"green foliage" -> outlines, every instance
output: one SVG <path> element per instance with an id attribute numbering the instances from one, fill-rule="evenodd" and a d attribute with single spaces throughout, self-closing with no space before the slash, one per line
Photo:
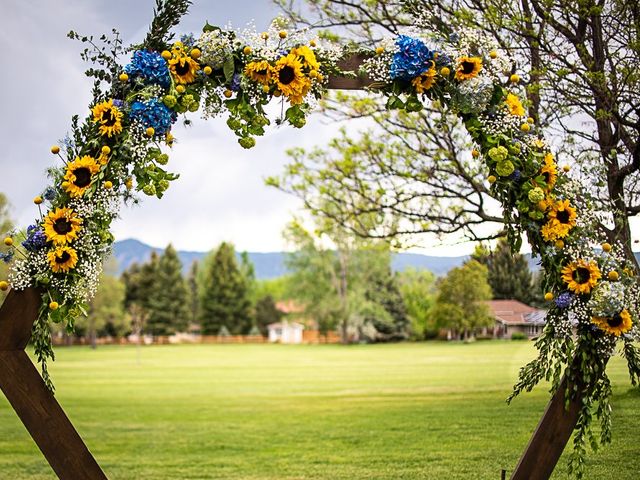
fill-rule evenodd
<path id="1" fill-rule="evenodd" d="M 436 336 L 438 332 L 437 326 L 429 314 L 429 311 L 433 303 L 435 295 L 435 277 L 432 272 L 425 270 L 419 270 L 410 268 L 398 274 L 398 279 L 400 291 L 402 295 L 411 324 L 411 337 L 417 340 L 422 340 L 426 338 L 432 338 Z"/>
<path id="2" fill-rule="evenodd" d="M 267 326 L 272 323 L 275 323 L 280 321 L 283 315 L 283 313 L 277 309 L 273 297 L 266 295 L 258 300 L 255 304 L 255 322 L 257 327 L 262 335 L 265 336 L 268 334 Z"/>
<path id="3" fill-rule="evenodd" d="M 520 332 L 513 332 L 511 336 L 511 340 L 527 340 L 527 336 L 524 333 Z"/>
<path id="4" fill-rule="evenodd" d="M 270 279 L 256 280 L 252 293 L 251 301 L 254 304 L 260 299 L 266 296 L 271 296 L 276 301 L 289 299 L 291 296 L 290 292 L 292 279 L 289 275 L 284 275 L 282 276 Z"/>
<path id="5" fill-rule="evenodd" d="M 223 327 L 235 334 L 247 333 L 251 328 L 251 321 L 249 313 L 250 302 L 248 295 L 249 286 L 246 277 L 237 264 L 234 247 L 228 243 L 224 242 L 206 258 L 203 266 L 200 286 L 201 326 L 203 334 L 219 334 Z"/>
<path id="6" fill-rule="evenodd" d="M 8 249 L 5 246 L 1 241 L 5 236 L 13 227 L 9 212 L 10 206 L 7 197 L 0 191 L 0 253 L 6 253 Z M 0 259 L 0 280 L 7 280 L 8 270 L 7 265 Z M 6 292 L 0 290 L 0 305 L 6 296 Z"/>
<path id="7" fill-rule="evenodd" d="M 126 313 L 124 305 L 126 289 L 124 281 L 110 275 L 103 274 L 96 294 L 89 304 L 88 317 L 79 317 L 75 324 L 76 334 L 82 336 L 87 336 L 94 344 L 96 336 L 102 336 L 107 335 L 116 337 L 120 337 L 131 331 L 130 316 Z"/>
<path id="8" fill-rule="evenodd" d="M 186 278 L 188 292 L 187 297 L 187 317 L 190 324 L 195 325 L 199 323 L 200 315 L 200 303 L 198 285 L 198 280 L 199 266 L 198 262 L 194 261 L 191 266 L 187 279 Z"/>
<path id="9" fill-rule="evenodd" d="M 487 280 L 488 272 L 485 266 L 474 260 L 470 260 L 462 266 L 453 269 L 439 282 L 436 299 L 431 309 L 430 314 L 438 327 L 452 330 L 466 339 L 473 335 L 475 329 L 493 324 L 486 301 L 491 299 L 491 289 Z"/>

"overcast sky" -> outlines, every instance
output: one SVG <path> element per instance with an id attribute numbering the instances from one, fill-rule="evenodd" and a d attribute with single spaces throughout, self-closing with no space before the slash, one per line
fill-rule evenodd
<path id="1" fill-rule="evenodd" d="M 45 170 L 55 159 L 48 149 L 68 132 L 71 115 L 86 115 L 90 98 L 91 82 L 83 73 L 87 66 L 80 59 L 81 44 L 65 37 L 69 30 L 98 36 L 116 27 L 121 33 L 125 44 L 141 41 L 152 17 L 154 0 L 0 0 L 0 10 L 3 26 L 0 30 L 2 75 L 0 81 L 1 126 L 0 131 L 0 191 L 7 194 L 13 207 L 13 218 L 22 228 L 32 222 L 37 212 L 31 200 L 46 184 Z M 170 153 L 169 170 L 182 174 L 161 200 L 143 196 L 141 206 L 124 207 L 113 228 L 116 239 L 135 238 L 161 248 L 170 242 L 179 249 L 205 251 L 224 241 L 232 241 L 239 250 L 260 251 L 278 251 L 286 248 L 280 232 L 293 214 L 299 212 L 300 203 L 292 197 L 264 185 L 263 178 L 280 173 L 287 160 L 285 150 L 295 146 L 310 147 L 323 144 L 335 135 L 337 127 L 316 116 L 302 129 L 272 127 L 265 137 L 258 138 L 256 147 L 247 152 L 238 145 L 234 135 L 220 119 L 204 121 L 197 118 L 192 127 L 186 128 L 178 122 L 173 130 L 178 142 Z M 204 23 L 224 25 L 230 22 L 237 29 L 254 20 L 258 29 L 264 29 L 278 12 L 269 0 L 241 0 L 227 1 L 195 0 L 188 16 L 182 20 L 179 33 L 199 32 Z M 422 243 L 429 254 L 454 255 L 470 253 L 473 247 L 469 245 L 436 246 L 433 240 L 425 238 Z"/>

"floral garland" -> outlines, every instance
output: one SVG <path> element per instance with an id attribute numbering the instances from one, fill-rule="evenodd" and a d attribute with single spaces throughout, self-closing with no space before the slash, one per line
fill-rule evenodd
<path id="1" fill-rule="evenodd" d="M 266 33 L 247 30 L 240 35 L 206 24 L 200 37 L 184 36 L 177 42 L 156 39 L 135 47 L 130 61 L 124 67 L 98 49 L 96 56 L 107 69 L 87 71 L 97 79 L 90 114 L 81 125 L 75 116 L 72 125 L 73 134 L 51 150 L 63 163 L 49 170 L 51 184 L 35 200 L 41 215 L 25 232 L 10 232 L 3 242 L 13 248 L 2 259 L 13 262 L 9 282 L 0 280 L 0 289 L 38 287 L 43 293 L 39 317 L 34 326 L 33 339 L 45 381 L 51 387 L 46 361 L 53 357 L 49 323 L 62 323 L 72 331 L 75 317 L 86 313 L 86 302 L 95 292 L 103 261 L 114 241 L 109 229 L 122 201 L 134 200 L 133 189 L 160 198 L 177 176 L 164 170 L 169 158 L 162 147 L 171 147 L 175 139 L 170 131 L 180 115 L 201 110 L 205 118 L 228 113 L 227 125 L 239 138 L 240 146 L 251 148 L 270 122 L 263 109 L 274 97 L 282 103 L 284 113 L 275 121 L 301 128 L 314 100 L 323 96 L 329 75 L 340 73 L 336 65 L 343 55 L 342 49 L 307 38 L 305 32 L 287 32 L 277 20 Z M 583 399 L 571 467 L 581 476 L 585 444 L 591 437 L 591 409 L 595 405 L 602 424 L 601 441 L 610 440 L 610 384 L 605 371 L 607 361 L 621 342 L 634 385 L 640 378 L 640 354 L 632 342 L 639 340 L 640 294 L 633 266 L 625 260 L 622 247 L 609 245 L 598 232 L 597 217 L 581 185 L 567 177 L 568 167 L 558 168 L 548 144 L 536 132 L 535 120 L 526 116 L 519 74 L 513 73 L 511 59 L 494 41 L 473 30 L 464 29 L 447 37 L 411 32 L 383 41 L 362 65 L 362 72 L 373 81 L 371 87 L 387 96 L 387 108 L 418 112 L 428 99 L 459 116 L 477 146 L 471 154 L 485 162 L 492 195 L 501 202 L 512 248 L 519 249 L 523 232 L 542 263 L 549 306 L 545 331 L 537 341 L 538 358 L 522 369 L 512 397 L 546 379 L 552 379 L 552 390 L 558 389 L 562 374 L 568 375 L 573 385 L 583 385 Z M 109 89 L 99 88 L 105 80 Z"/>

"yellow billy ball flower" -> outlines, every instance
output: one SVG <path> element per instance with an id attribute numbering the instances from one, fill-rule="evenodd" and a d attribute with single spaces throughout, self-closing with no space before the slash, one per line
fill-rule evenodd
<path id="1" fill-rule="evenodd" d="M 108 190 L 112 188 L 113 187 L 113 183 L 110 181 L 105 181 L 104 185 L 105 189 L 109 189 Z"/>
<path id="2" fill-rule="evenodd" d="M 609 252 L 612 250 L 612 246 L 608 243 L 603 243 L 601 246 L 604 251 L 608 253 Z"/>
<path id="3" fill-rule="evenodd" d="M 264 93 L 269 93 L 270 89 L 271 88 L 267 85 L 263 85 L 262 89 Z"/>
<path id="4" fill-rule="evenodd" d="M 495 183 L 497 179 L 494 175 L 490 175 L 487 179 L 489 183 L 493 184 L 494 183 Z"/>
<path id="5" fill-rule="evenodd" d="M 565 165 L 562 167 L 564 172 L 568 172 L 570 171 L 570 167 L 569 165 Z"/>
<path id="6" fill-rule="evenodd" d="M 129 178 L 125 181 L 125 185 L 128 190 L 131 190 L 133 187 L 133 182 L 131 178 Z"/>
<path id="7" fill-rule="evenodd" d="M 546 301 L 550 301 L 553 300 L 554 296 L 555 295 L 551 292 L 546 292 L 544 296 L 544 297 Z"/>
<path id="8" fill-rule="evenodd" d="M 311 70 L 309 73 L 309 77 L 312 78 L 317 78 L 319 74 L 318 71 L 314 70 Z"/>
<path id="9" fill-rule="evenodd" d="M 515 83 L 519 83 L 520 79 L 520 77 L 519 75 L 514 73 L 510 77 L 510 82 Z"/>
<path id="10" fill-rule="evenodd" d="M 225 90 L 223 94 L 226 98 L 230 98 L 232 95 L 232 91 L 228 89 L 226 90 Z"/>
<path id="11" fill-rule="evenodd" d="M 50 301 L 49 308 L 52 310 L 56 310 L 60 307 L 59 306 L 58 302 L 52 301 L 51 303 Z"/>
<path id="12" fill-rule="evenodd" d="M 161 54 L 162 58 L 163 58 L 166 60 L 168 60 L 172 58 L 172 55 L 170 51 L 166 50 L 164 50 Z"/>
<path id="13" fill-rule="evenodd" d="M 276 89 L 273 93 L 273 96 L 277 98 L 278 97 L 280 97 L 282 93 L 281 91 Z"/>
<path id="14" fill-rule="evenodd" d="M 496 51 L 491 51 L 489 54 L 490 58 L 493 59 L 497 58 L 498 54 Z"/>
<path id="15" fill-rule="evenodd" d="M 379 55 L 383 53 L 384 52 L 384 48 L 382 47 L 377 47 L 375 51 L 377 55 Z"/>
<path id="16" fill-rule="evenodd" d="M 4 281 L 0 281 L 0 289 L 1 291 L 5 291 L 8 290 L 9 286 L 8 282 Z"/>
<path id="17" fill-rule="evenodd" d="M 43 203 L 43 198 L 40 196 L 36 196 L 33 200 L 34 204 L 39 205 Z"/>
<path id="18" fill-rule="evenodd" d="M 58 154 L 60 151 L 60 147 L 56 145 L 53 145 L 50 150 L 53 155 Z"/>
<path id="19" fill-rule="evenodd" d="M 520 126 L 521 131 L 525 132 L 529 132 L 531 130 L 531 126 L 527 123 L 525 123 Z"/>
<path id="20" fill-rule="evenodd" d="M 203 70 L 206 75 L 210 75 L 212 73 L 212 69 L 209 65 L 205 66 Z"/>
<path id="21" fill-rule="evenodd" d="M 109 146 L 103 146 L 101 149 L 102 154 L 107 155 L 111 153 L 111 150 Z"/>
<path id="22" fill-rule="evenodd" d="M 246 56 L 247 55 L 251 54 L 252 50 L 250 46 L 246 46 L 243 48 L 243 52 Z"/>
<path id="23" fill-rule="evenodd" d="M 269 34 L 267 32 L 263 32 L 261 33 L 261 37 L 263 40 L 267 40 L 269 38 Z"/>
<path id="24" fill-rule="evenodd" d="M 146 135 L 150 137 L 152 137 L 155 133 L 155 131 L 153 127 L 148 127 L 146 130 Z"/>
<path id="25" fill-rule="evenodd" d="M 477 149 L 473 149 L 471 153 L 473 157 L 474 158 L 478 158 L 480 155 L 480 153 Z"/>
<path id="26" fill-rule="evenodd" d="M 185 92 L 186 90 L 184 86 L 182 85 L 177 85 L 176 87 L 176 91 L 181 94 Z"/>
<path id="27" fill-rule="evenodd" d="M 4 244 L 7 246 L 12 246 L 13 244 L 14 243 L 12 238 L 10 237 L 6 237 L 4 240 Z"/>
<path id="28" fill-rule="evenodd" d="M 309 44 L 311 47 L 315 47 L 317 46 L 317 42 L 315 40 L 311 40 Z"/>
<path id="29" fill-rule="evenodd" d="M 527 121 L 530 124 L 534 124 L 535 120 L 533 119 L 535 118 L 529 117 L 528 116 Z"/>
<path id="30" fill-rule="evenodd" d="M 201 55 L 201 51 L 197 48 L 195 48 L 191 50 L 190 55 L 194 60 L 197 60 Z"/>
<path id="31" fill-rule="evenodd" d="M 619 279 L 619 275 L 617 271 L 612 271 L 608 273 L 608 279 L 611 281 L 616 281 Z"/>
<path id="32" fill-rule="evenodd" d="M 557 249 L 561 249 L 565 247 L 564 241 L 560 240 L 558 240 L 555 242 L 555 246 Z"/>
<path id="33" fill-rule="evenodd" d="M 119 76 L 119 80 L 123 82 L 125 82 L 129 80 L 128 74 L 124 73 L 121 73 Z"/>
<path id="34" fill-rule="evenodd" d="M 283 39 L 287 37 L 287 32 L 285 30 L 281 30 L 279 33 L 279 38 Z"/>
<path id="35" fill-rule="evenodd" d="M 450 75 L 450 69 L 448 67 L 444 67 L 440 70 L 440 74 L 444 77 L 446 77 Z"/>

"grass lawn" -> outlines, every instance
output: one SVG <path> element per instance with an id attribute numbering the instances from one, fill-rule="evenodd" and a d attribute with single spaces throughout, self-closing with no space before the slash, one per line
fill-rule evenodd
<path id="1" fill-rule="evenodd" d="M 59 400 L 110 479 L 351 479 L 500 479 L 500 468 L 513 469 L 549 398 L 544 387 L 518 398 L 510 407 L 505 402 L 520 366 L 535 354 L 530 342 L 480 342 L 468 345 L 439 343 L 356 346 L 208 345 L 143 347 L 138 365 L 135 347 L 59 348 L 52 370 Z M 590 456 L 588 479 L 637 479 L 640 468 L 640 392 L 629 385 L 623 361 L 615 358 L 608 367 L 614 383 L 614 442 Z M 0 480 L 56 478 L 3 396 L 0 400 Z M 566 458 L 562 458 L 553 479 L 566 478 Z"/>

